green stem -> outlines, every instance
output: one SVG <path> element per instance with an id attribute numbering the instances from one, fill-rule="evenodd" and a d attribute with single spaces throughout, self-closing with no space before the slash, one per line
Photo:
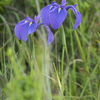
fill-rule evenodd
<path id="1" fill-rule="evenodd" d="M 64 85 L 63 80 L 63 66 L 64 56 L 64 52 L 65 46 L 63 44 L 62 55 L 62 59 L 61 72 L 61 78 L 62 90 L 62 96 L 63 94 Z"/>
<path id="2" fill-rule="evenodd" d="M 49 66 L 48 66 L 49 64 L 48 59 L 49 61 L 49 56 L 48 58 L 49 54 L 46 52 L 48 51 L 46 47 L 48 46 L 45 46 L 45 71 L 47 76 L 49 76 Z M 51 91 L 49 78 L 47 77 L 46 76 L 46 81 L 47 89 L 49 96 L 49 100 L 52 100 Z"/>
<path id="3" fill-rule="evenodd" d="M 3 61 L 4 71 L 4 75 L 7 80 L 6 72 L 6 68 L 5 57 L 5 48 L 3 48 Z M 4 32 L 3 37 L 3 46 L 5 43 L 5 32 L 6 34 L 5 29 L 5 25 L 4 27 L 4 31 L 3 34 Z"/>
<path id="4" fill-rule="evenodd" d="M 68 73 L 70 68 L 69 66 L 69 55 L 68 55 L 68 49 L 67 49 L 67 45 L 66 45 L 66 37 L 65 37 L 65 32 L 63 27 L 63 25 L 61 25 L 60 29 L 59 29 L 59 32 L 62 34 L 62 44 L 63 44 L 63 49 L 62 49 L 62 68 L 61 71 L 63 71 L 63 64 L 64 62 L 63 61 L 64 61 L 64 49 L 67 57 L 67 62 L 68 62 L 68 65 L 65 71 L 64 71 L 65 75 L 63 74 L 63 72 L 61 72 L 63 76 L 61 76 L 62 82 L 63 82 L 62 85 L 63 85 L 63 83 L 65 83 L 66 81 L 65 81 L 67 79 L 68 76 Z M 68 91 L 68 88 L 65 89 Z M 66 93 L 66 96 L 67 96 L 67 93 Z M 65 79 L 64 81 L 63 79 Z M 67 83 L 66 83 L 67 84 Z M 63 86 L 62 86 L 63 87 Z"/>
<path id="5" fill-rule="evenodd" d="M 70 33 L 71 43 L 72 56 L 73 62 L 73 68 L 72 73 L 73 81 L 76 83 L 76 71 L 74 58 L 74 49 L 73 40 L 72 33 Z M 73 92 L 75 96 L 76 94 L 76 85 L 77 84 L 73 84 Z M 72 78 L 71 77 L 71 79 L 72 79 Z"/>
<path id="6" fill-rule="evenodd" d="M 33 46 L 32 53 L 32 57 L 30 58 L 31 62 L 31 75 L 33 75 L 33 67 L 35 55 L 35 51 L 34 40 L 33 41 Z M 30 44 L 30 46 L 31 46 L 31 45 Z"/>
<path id="7" fill-rule="evenodd" d="M 81 100 L 81 98 L 83 95 L 87 86 L 89 83 L 91 78 L 99 66 L 100 62 L 100 60 L 97 65 L 95 67 L 93 71 L 87 81 L 80 95 L 80 100 Z"/>

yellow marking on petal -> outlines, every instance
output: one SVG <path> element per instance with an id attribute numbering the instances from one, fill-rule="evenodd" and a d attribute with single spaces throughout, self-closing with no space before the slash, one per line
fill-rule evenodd
<path id="1" fill-rule="evenodd" d="M 53 6 L 50 7 L 50 8 L 51 9 Z"/>
<path id="2" fill-rule="evenodd" d="M 29 26 L 33 23 L 31 22 L 30 22 Z"/>
<path id="3" fill-rule="evenodd" d="M 28 20 L 25 21 L 25 22 L 26 23 Z"/>
<path id="4" fill-rule="evenodd" d="M 61 10 L 61 7 L 59 7 L 58 12 L 58 14 Z"/>

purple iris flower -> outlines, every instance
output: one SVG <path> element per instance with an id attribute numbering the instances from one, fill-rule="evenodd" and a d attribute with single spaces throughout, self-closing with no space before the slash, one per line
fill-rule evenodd
<path id="1" fill-rule="evenodd" d="M 46 24 L 47 25 L 49 25 L 50 24 L 53 29 L 58 29 L 61 25 L 65 19 L 67 15 L 67 10 L 70 8 L 74 13 L 76 17 L 76 20 L 74 26 L 74 31 L 80 24 L 82 19 L 81 14 L 77 11 L 76 6 L 75 4 L 74 6 L 72 5 L 65 7 L 66 3 L 67 4 L 66 0 L 62 0 L 62 4 L 60 5 L 59 5 L 55 2 L 53 0 L 52 4 L 49 5 L 43 8 L 42 7 L 41 14 L 40 12 L 42 22 Z"/>
<path id="2" fill-rule="evenodd" d="M 49 28 L 48 26 L 43 23 L 39 23 L 38 25 L 39 15 L 34 17 L 34 20 L 33 20 L 27 15 L 26 19 L 23 20 L 16 24 L 15 28 L 14 32 L 15 30 L 15 34 L 20 41 L 22 39 L 25 43 L 27 41 L 28 35 L 36 31 L 36 30 L 39 26 L 43 24 L 45 26 L 49 33 L 48 36 L 47 45 L 48 45 L 52 42 L 54 38 L 53 34 Z"/>
<path id="3" fill-rule="evenodd" d="M 39 14 L 37 17 L 36 15 L 34 19 L 36 20 L 33 20 L 27 15 L 26 19 L 23 20 L 18 23 L 15 27 L 15 34 L 20 41 L 22 39 L 25 43 L 27 40 L 28 35 L 36 31 L 37 25 L 39 18 Z"/>

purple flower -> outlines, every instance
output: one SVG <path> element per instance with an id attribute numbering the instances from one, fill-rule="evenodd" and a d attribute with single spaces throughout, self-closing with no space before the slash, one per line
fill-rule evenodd
<path id="1" fill-rule="evenodd" d="M 15 27 L 15 34 L 20 41 L 22 39 L 25 43 L 27 41 L 28 35 L 36 31 L 37 25 L 39 19 L 39 15 L 34 17 L 34 20 L 33 20 L 27 15 L 26 19 L 23 20 L 18 23 Z"/>
<path id="2" fill-rule="evenodd" d="M 25 43 L 27 41 L 28 35 L 36 31 L 36 30 L 39 26 L 43 24 L 45 26 L 49 33 L 48 36 L 47 45 L 48 45 L 52 42 L 54 38 L 53 34 L 49 28 L 48 26 L 43 23 L 39 23 L 38 25 L 39 15 L 34 17 L 34 20 L 33 20 L 27 15 L 26 19 L 23 20 L 16 24 L 15 28 L 14 32 L 15 30 L 15 34 L 20 41 L 22 39 Z"/>
<path id="3" fill-rule="evenodd" d="M 54 30 L 55 29 L 59 28 L 65 19 L 67 15 L 67 11 L 70 7 L 71 9 L 74 13 L 76 17 L 76 20 L 74 26 L 74 31 L 76 28 L 77 27 L 80 25 L 82 19 L 81 15 L 77 10 L 75 7 L 77 6 L 75 4 L 74 6 L 72 5 L 65 7 L 66 3 L 67 4 L 66 0 L 62 0 L 62 4 L 60 5 L 59 5 L 55 2 L 53 0 L 52 4 L 49 5 L 45 7 L 41 10 L 41 14 L 40 12 L 42 22 L 46 24 L 47 25 L 49 25 L 49 22 L 51 26 Z"/>

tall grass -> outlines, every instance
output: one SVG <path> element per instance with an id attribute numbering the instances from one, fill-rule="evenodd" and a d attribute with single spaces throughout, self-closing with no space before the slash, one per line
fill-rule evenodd
<path id="1" fill-rule="evenodd" d="M 30 0 L 32 1 L 27 0 L 24 2 L 17 2 L 12 0 L 11 5 L 7 9 L 3 3 L 3 7 L 5 7 L 4 12 L 0 13 L 0 36 L 1 34 L 0 41 L 0 100 L 100 100 L 100 90 L 99 86 L 100 80 L 100 30 L 100 13 L 99 8 L 100 0 L 90 0 L 92 1 L 84 0 L 69 0 L 67 5 L 72 5 L 77 4 L 77 10 L 81 13 L 82 17 L 82 22 L 80 26 L 74 31 L 73 27 L 75 20 L 75 16 L 71 10 L 68 10 L 66 19 L 58 30 L 53 30 L 51 29 L 54 34 L 55 39 L 54 39 L 53 43 L 48 46 L 46 44 L 48 33 L 46 29 L 42 26 L 36 30 L 36 32 L 30 35 L 27 42 L 23 42 L 22 40 L 18 40 L 14 33 L 14 27 L 20 20 L 24 19 L 24 15 L 28 12 L 31 17 L 40 13 L 41 8 L 52 2 L 49 0 L 44 1 L 40 0 Z M 62 1 L 58 0 L 56 1 L 59 3 Z M 30 12 L 30 8 L 32 11 L 34 12 Z M 13 6 L 16 4 L 16 7 Z M 2 4 L 1 2 L 0 0 L 0 4 Z M 22 9 L 21 11 L 20 13 L 20 9 Z M 24 5 L 24 9 L 23 6 L 21 6 Z"/>

